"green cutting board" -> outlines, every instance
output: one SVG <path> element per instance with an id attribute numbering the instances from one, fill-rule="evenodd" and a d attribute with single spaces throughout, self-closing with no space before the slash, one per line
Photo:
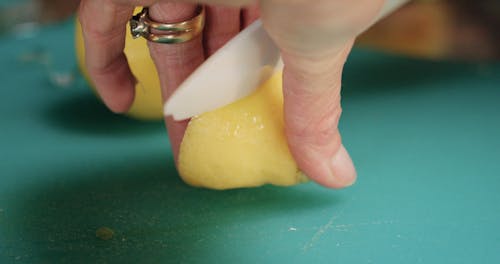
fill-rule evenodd
<path id="1" fill-rule="evenodd" d="M 1 88 L 0 121 L 0 263 L 353 263 L 500 263 L 500 64 L 475 64 L 425 61 L 360 50 L 354 50 L 345 69 L 343 97 L 344 114 L 341 123 L 344 140 L 357 166 L 359 179 L 356 185 L 344 190 L 328 190 L 311 183 L 291 188 L 265 187 L 221 192 L 188 187 L 178 178 L 162 123 L 145 123 L 112 114 L 99 103 L 79 75 L 65 87 L 54 85 L 55 76 L 66 76 L 76 71 L 72 39 L 72 21 L 43 28 L 29 36 L 2 36 L 0 40 L 0 70 Z M 102 227 L 112 228 L 114 235 L 110 240 L 97 239 L 96 230 Z"/>

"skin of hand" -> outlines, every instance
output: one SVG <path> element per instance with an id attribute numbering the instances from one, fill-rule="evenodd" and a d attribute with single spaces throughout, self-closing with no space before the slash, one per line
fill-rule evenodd
<path id="1" fill-rule="evenodd" d="M 356 171 L 349 155 L 341 142 L 341 137 L 337 127 L 341 113 L 340 94 L 342 70 L 355 38 L 374 22 L 385 0 L 262 0 L 258 1 L 242 0 L 163 1 L 159 0 L 81 0 L 79 18 L 82 26 L 86 49 L 86 60 L 89 73 L 102 99 L 111 110 L 118 113 L 127 111 L 133 101 L 135 80 L 129 69 L 123 50 L 126 31 L 126 24 L 132 15 L 134 6 L 149 6 L 151 19 L 165 23 L 178 22 L 192 18 L 196 8 L 196 2 L 207 4 L 206 26 L 203 34 L 188 42 L 172 45 L 149 43 L 150 52 L 158 71 L 165 101 L 185 78 L 209 56 L 260 15 L 265 28 L 281 50 L 284 63 L 284 102 L 286 134 L 291 152 L 300 169 L 313 180 L 326 187 L 341 188 L 353 184 L 356 178 Z M 173 152 L 176 158 L 188 121 L 176 122 L 167 116 L 166 121 Z"/>

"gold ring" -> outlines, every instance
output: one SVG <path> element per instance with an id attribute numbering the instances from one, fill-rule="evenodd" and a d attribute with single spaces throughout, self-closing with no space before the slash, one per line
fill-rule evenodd
<path id="1" fill-rule="evenodd" d="M 149 17 L 149 10 L 146 6 L 142 11 L 135 15 L 130 20 L 130 30 L 133 37 L 134 38 L 142 37 L 150 41 L 158 43 L 171 44 L 186 42 L 198 36 L 203 30 L 205 22 L 205 9 L 203 5 L 197 5 L 195 17 L 189 20 L 175 23 L 160 23 L 153 20 Z M 160 31 L 165 33 L 152 33 L 151 30 Z"/>

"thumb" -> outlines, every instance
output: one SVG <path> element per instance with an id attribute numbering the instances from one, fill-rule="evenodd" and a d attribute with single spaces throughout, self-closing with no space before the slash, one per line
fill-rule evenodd
<path id="1" fill-rule="evenodd" d="M 350 156 L 342 144 L 340 134 L 338 130 L 338 124 L 341 113 L 340 97 L 342 69 L 353 43 L 349 43 L 341 49 L 337 49 L 330 54 L 324 54 L 315 57 L 293 54 L 282 51 L 283 60 L 285 65 L 283 79 L 284 93 L 285 128 L 290 150 L 300 169 L 310 178 L 318 183 L 327 187 L 336 188 L 346 187 L 353 184 L 356 178 L 356 172 Z"/>

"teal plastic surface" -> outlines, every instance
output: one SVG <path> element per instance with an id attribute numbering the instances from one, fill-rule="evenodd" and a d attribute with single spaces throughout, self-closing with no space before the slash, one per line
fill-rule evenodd
<path id="1" fill-rule="evenodd" d="M 56 87 L 51 80 L 49 72 L 66 74 L 76 71 L 73 49 L 72 22 L 44 28 L 32 38 L 22 39 L 18 36 L 3 36 L 0 40 L 0 72 L 2 92 L 0 110 L 0 263 L 500 263 L 500 65 L 424 61 L 359 50 L 354 51 L 345 70 L 343 98 L 344 114 L 340 125 L 344 140 L 357 166 L 360 180 L 353 187 L 343 190 L 328 190 L 311 183 L 289 188 L 267 187 L 220 192 L 187 187 L 176 173 L 162 123 L 144 123 L 109 113 L 96 99 L 79 75 L 67 88 Z M 101 227 L 111 228 L 115 233 L 111 240 L 98 239 L 95 232 Z"/>

